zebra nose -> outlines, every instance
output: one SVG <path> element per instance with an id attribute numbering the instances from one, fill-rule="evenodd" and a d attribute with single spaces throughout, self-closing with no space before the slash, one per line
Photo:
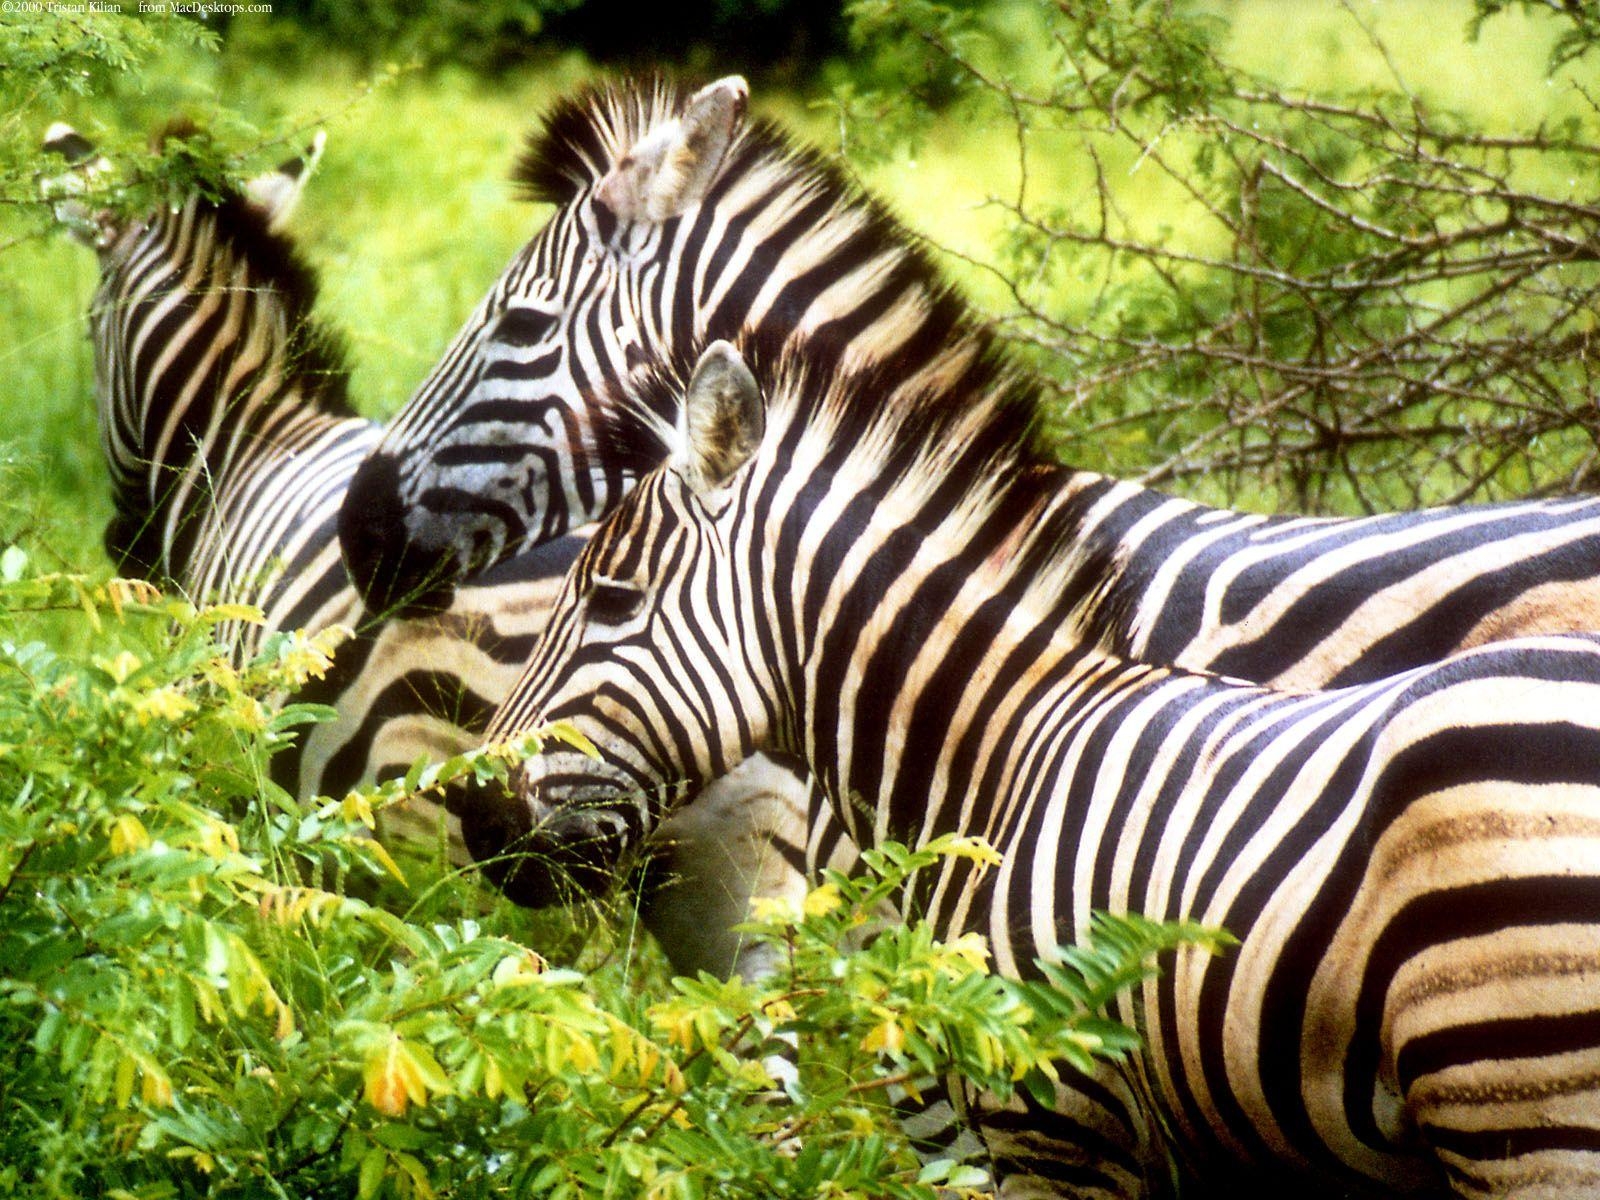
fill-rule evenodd
<path id="1" fill-rule="evenodd" d="M 372 455 L 355 471 L 339 512 L 338 527 L 341 550 L 349 577 L 369 610 L 388 617 L 416 617 L 445 611 L 453 600 L 453 589 L 445 582 L 452 564 L 449 554 L 416 546 L 405 525 L 398 467 L 394 459 L 381 453 Z"/>
<path id="2" fill-rule="evenodd" d="M 464 841 L 483 874 L 512 902 L 532 909 L 568 905 L 604 895 L 614 879 L 626 836 L 605 814 L 563 809 L 545 810 L 536 823 L 531 804 L 500 781 L 463 777 L 448 784 L 444 799 L 446 809 L 460 820 Z"/>

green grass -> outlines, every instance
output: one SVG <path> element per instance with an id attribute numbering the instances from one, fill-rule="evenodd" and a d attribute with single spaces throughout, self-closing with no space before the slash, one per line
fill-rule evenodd
<path id="1" fill-rule="evenodd" d="M 328 153 L 296 219 L 297 234 L 325 280 L 320 312 L 346 334 L 353 351 L 353 394 L 364 413 L 386 416 L 404 402 L 505 263 L 541 224 L 541 211 L 515 199 L 506 177 L 525 133 L 551 99 L 590 73 L 572 56 L 488 82 L 454 70 L 409 76 L 370 91 L 362 73 L 335 57 L 302 50 L 285 69 L 235 54 L 185 60 L 129 102 L 80 103 L 61 114 L 90 130 L 101 124 L 146 130 L 174 107 L 210 95 L 265 123 L 280 117 L 329 130 Z M 1290 87 L 1391 86 L 1395 70 L 1426 104 L 1453 108 L 1508 129 L 1572 111 L 1579 101 L 1566 82 L 1545 79 L 1549 24 L 1514 14 L 1492 20 L 1476 45 L 1462 36 L 1471 7 L 1423 0 L 1353 0 L 1348 4 L 1253 0 L 1219 6 L 1233 19 L 1231 56 Z M 0 350 L 8 456 L 33 462 L 45 508 L 60 518 L 58 547 L 66 557 L 93 563 L 109 506 L 93 418 L 93 367 L 83 319 L 97 278 L 92 253 L 61 236 L 0 249 Z M 959 251 L 982 255 L 1005 230 L 1005 214 L 985 201 L 1015 190 L 1014 148 L 1008 131 L 946 122 L 917 150 L 873 168 L 865 178 L 912 227 Z M 1133 225 L 1154 233 L 1181 212 L 1172 184 L 1123 150 L 1107 163 Z M 1089 195 L 1089 165 L 1042 138 L 1033 148 L 1030 183 L 1034 196 L 1069 208 Z M 795 96 L 757 93 L 754 104 L 825 147 L 838 141 L 828 113 Z M 951 270 L 980 299 L 995 301 L 992 281 L 954 261 Z M 1362 22 L 1389 46 L 1392 66 L 1371 43 Z M 1557 180 L 1551 186 L 1588 187 L 1589 180 Z M 1204 237 L 1204 231 L 1178 227 L 1172 236 Z"/>

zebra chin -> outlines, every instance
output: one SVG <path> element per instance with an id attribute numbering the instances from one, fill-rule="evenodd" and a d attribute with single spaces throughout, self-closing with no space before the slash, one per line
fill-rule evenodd
<path id="1" fill-rule="evenodd" d="M 338 533 L 348 576 L 370 612 L 394 618 L 412 618 L 444 612 L 451 604 L 455 592 L 448 581 L 455 575 L 456 557 L 449 547 L 431 551 L 417 544 L 406 527 L 400 492 L 400 474 L 395 460 L 384 453 L 372 453 L 354 473 L 339 512 Z"/>
<path id="2" fill-rule="evenodd" d="M 451 784 L 445 795 L 446 808 L 460 820 L 465 844 L 482 872 L 514 903 L 531 908 L 562 906 L 600 898 L 609 890 L 640 841 L 640 807 L 626 799 L 623 786 L 596 782 L 590 777 L 565 787 L 554 778 L 534 796 L 496 780 L 461 779 Z"/>

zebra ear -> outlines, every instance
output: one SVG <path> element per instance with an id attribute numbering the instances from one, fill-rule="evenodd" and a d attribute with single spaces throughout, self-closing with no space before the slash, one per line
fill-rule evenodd
<path id="1" fill-rule="evenodd" d="M 93 247 L 103 247 L 111 237 L 111 222 L 108 214 L 91 208 L 81 197 L 93 189 L 99 177 L 108 174 L 112 166 L 90 140 L 65 123 L 57 122 L 46 131 L 41 148 L 63 159 L 67 168 L 63 173 L 39 180 L 41 197 L 52 202 L 56 220 L 76 239 Z"/>
<path id="2" fill-rule="evenodd" d="M 741 76 L 728 76 L 703 88 L 691 97 L 682 114 L 651 131 L 618 160 L 597 187 L 596 198 L 624 222 L 643 220 L 659 222 L 680 214 L 704 197 L 713 182 L 744 115 L 749 87 Z"/>
<path id="3" fill-rule="evenodd" d="M 673 456 L 674 464 L 693 490 L 702 494 L 719 488 L 755 453 L 765 429 L 764 405 L 757 382 L 737 351 L 724 340 L 709 345 L 698 361 L 685 394 L 680 421 L 679 449 Z"/>
<path id="4" fill-rule="evenodd" d="M 266 216 L 269 230 L 276 232 L 285 224 L 297 206 L 305 185 L 320 160 L 326 141 L 325 132 L 318 130 L 304 153 L 248 181 L 244 188 L 247 201 Z"/>

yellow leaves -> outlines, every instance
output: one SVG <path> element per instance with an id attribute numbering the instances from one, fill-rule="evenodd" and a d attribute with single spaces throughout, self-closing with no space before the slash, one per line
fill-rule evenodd
<path id="1" fill-rule="evenodd" d="M 929 848 L 949 857 L 965 859 L 986 867 L 1001 865 L 1002 859 L 999 853 L 983 839 L 974 836 L 952 835 L 937 840 L 929 844 Z"/>
<path id="2" fill-rule="evenodd" d="M 202 821 L 197 842 L 198 847 L 209 859 L 218 860 L 240 853 L 240 845 L 237 830 L 232 824 L 218 819 L 209 818 Z"/>
<path id="3" fill-rule="evenodd" d="M 151 844 L 151 838 L 147 830 L 138 817 L 131 813 L 124 812 L 117 815 L 110 820 L 109 841 L 109 849 L 114 856 L 139 852 L 149 848 Z"/>
<path id="4" fill-rule="evenodd" d="M 371 796 L 360 792 L 350 792 L 338 805 L 339 816 L 348 821 L 358 821 L 371 830 L 376 830 L 376 821 Z"/>
<path id="5" fill-rule="evenodd" d="M 406 877 L 382 843 L 374 839 L 365 839 L 361 845 L 361 850 L 368 856 L 378 861 L 389 874 L 397 881 L 403 885 L 407 883 Z"/>
<path id="6" fill-rule="evenodd" d="M 176 724 L 196 711 L 196 704 L 175 685 L 165 684 L 136 698 L 132 705 L 132 710 L 142 725 L 154 720 L 159 720 L 169 724 Z"/>
<path id="7" fill-rule="evenodd" d="M 117 1107 L 125 1109 L 131 1104 L 136 1080 L 139 1085 L 140 1099 L 146 1104 L 156 1107 L 170 1107 L 173 1102 L 173 1089 L 170 1077 L 158 1062 L 148 1053 L 130 1049 L 124 1051 L 117 1060 L 112 1083 L 112 1098 Z"/>
<path id="8" fill-rule="evenodd" d="M 206 621 L 219 624 L 230 620 L 258 626 L 265 623 L 264 613 L 259 606 L 237 603 L 218 603 L 206 607 L 199 615 Z"/>
<path id="9" fill-rule="evenodd" d="M 276 650 L 276 659 L 271 665 L 275 676 L 284 687 L 297 688 L 313 678 L 321 679 L 331 666 L 338 647 L 353 636 L 353 631 L 347 626 L 333 625 L 314 634 L 308 634 L 303 630 L 296 630 L 283 634 Z"/>
<path id="10" fill-rule="evenodd" d="M 175 1160 L 186 1160 L 190 1162 L 201 1172 L 208 1175 L 214 1172 L 217 1165 L 216 1160 L 211 1154 L 190 1146 L 180 1146 L 168 1151 L 167 1158 Z"/>
<path id="11" fill-rule="evenodd" d="M 764 1003 L 761 1010 L 764 1016 L 773 1022 L 782 1023 L 792 1021 L 798 1017 L 792 1002 L 779 996 Z"/>
<path id="12" fill-rule="evenodd" d="M 136 605 L 151 606 L 159 602 L 161 595 L 159 588 L 147 580 L 117 577 L 107 581 L 103 588 L 104 600 L 116 616 L 122 617 L 124 608 Z"/>
<path id="13" fill-rule="evenodd" d="M 986 940 L 982 934 L 969 931 L 945 943 L 944 948 L 946 964 L 951 960 L 961 963 L 973 971 L 983 971 L 987 969 L 989 958 L 989 949 Z"/>
<path id="14" fill-rule="evenodd" d="M 509 1090 L 502 1070 L 497 1060 L 492 1057 L 486 1057 L 484 1066 L 483 1087 L 485 1095 L 492 1100 L 497 1099 L 506 1094 Z"/>
<path id="15" fill-rule="evenodd" d="M 791 926 L 799 923 L 801 916 L 800 906 L 791 899 L 783 896 L 755 896 L 750 900 L 750 912 L 754 921 L 764 924 L 783 926 Z"/>
<path id="16" fill-rule="evenodd" d="M 127 650 L 123 650 L 109 660 L 99 658 L 95 660 L 96 664 L 106 671 L 117 684 L 125 683 L 130 676 L 144 665 L 144 661 L 137 655 Z"/>
<path id="17" fill-rule="evenodd" d="M 802 911 L 804 916 L 813 918 L 825 915 L 838 909 L 844 902 L 837 883 L 829 881 L 810 891 L 802 903 Z"/>
<path id="18" fill-rule="evenodd" d="M 542 752 L 547 742 L 553 741 L 564 743 L 591 757 L 599 757 L 599 751 L 588 738 L 568 722 L 560 721 L 527 733 L 496 739 L 482 746 L 482 755 L 491 760 L 515 766 L 534 754 Z"/>
<path id="19" fill-rule="evenodd" d="M 899 1054 L 903 1049 L 905 1042 L 905 1032 L 897 1014 L 881 1006 L 874 1005 L 872 1009 L 873 1013 L 882 1019 L 865 1036 L 861 1044 L 863 1051 L 870 1053 Z"/>
<path id="20" fill-rule="evenodd" d="M 450 1082 L 426 1046 L 403 1038 L 397 1031 L 376 1043 L 363 1064 L 363 1096 L 378 1112 L 393 1118 L 403 1117 L 411 1104 L 426 1105 L 430 1092 L 443 1096 L 452 1092 Z"/>
<path id="21" fill-rule="evenodd" d="M 687 1089 L 686 1081 L 677 1063 L 667 1059 L 663 1069 L 663 1085 L 670 1095 L 682 1096 Z"/>
<path id="22" fill-rule="evenodd" d="M 259 912 L 264 919 L 271 919 L 282 925 L 294 924 L 304 920 L 316 925 L 322 925 L 344 905 L 344 897 L 315 887 L 273 887 L 263 894 L 258 904 Z"/>
<path id="23" fill-rule="evenodd" d="M 594 1044 L 588 1037 L 574 1036 L 569 1039 L 564 1065 L 569 1066 L 584 1074 L 597 1070 L 600 1064 L 600 1059 Z"/>

